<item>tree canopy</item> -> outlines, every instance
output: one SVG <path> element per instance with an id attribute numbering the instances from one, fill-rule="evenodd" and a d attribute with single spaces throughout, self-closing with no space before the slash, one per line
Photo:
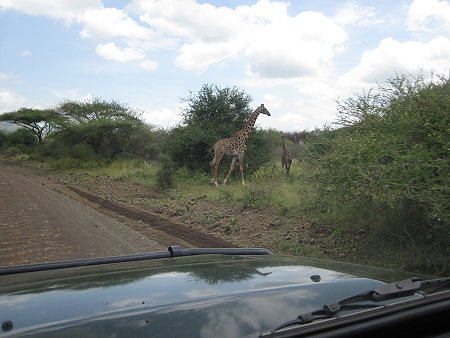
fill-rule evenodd
<path id="1" fill-rule="evenodd" d="M 34 133 L 38 140 L 40 144 L 44 143 L 44 139 L 46 135 L 50 133 L 52 129 L 58 122 L 58 114 L 52 109 L 44 109 L 44 110 L 28 108 L 22 108 L 15 112 L 11 112 L 0 115 L 0 121 L 4 121 L 15 124 L 22 127 L 30 130 Z"/>
<path id="2" fill-rule="evenodd" d="M 77 125 L 97 120 L 106 119 L 113 121 L 120 120 L 139 120 L 139 115 L 135 110 L 131 109 L 125 105 L 114 101 L 109 102 L 95 97 L 92 101 L 76 101 L 68 100 L 61 103 L 54 109 L 65 123 L 67 125 Z"/>
<path id="3" fill-rule="evenodd" d="M 135 155 L 146 156 L 156 151 L 149 149 L 153 147 L 154 139 L 149 132 L 151 129 L 140 120 L 136 111 L 114 101 L 109 102 L 95 98 L 92 102 L 88 102 L 66 101 L 57 106 L 55 110 L 63 122 L 61 128 L 52 137 L 53 141 L 61 143 L 63 145 L 72 145 L 84 149 L 85 152 L 93 151 L 96 155 L 110 159 L 122 153 L 137 154 Z"/>
<path id="4" fill-rule="evenodd" d="M 51 109 L 42 109 L 22 108 L 17 111 L 0 115 L 0 121 L 7 121 L 32 131 L 42 145 L 46 139 L 45 147 L 41 147 L 41 154 L 52 157 L 57 157 L 73 156 L 86 159 L 95 156 L 111 159 L 122 153 L 147 157 L 156 157 L 158 152 L 155 138 L 151 133 L 151 127 L 145 124 L 139 117 L 138 112 L 115 101 L 108 102 L 97 98 L 91 101 L 84 102 L 74 101 L 65 101 Z"/>

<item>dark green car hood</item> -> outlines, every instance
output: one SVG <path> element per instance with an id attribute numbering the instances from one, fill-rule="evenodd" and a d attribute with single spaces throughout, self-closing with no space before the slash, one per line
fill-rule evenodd
<path id="1" fill-rule="evenodd" d="M 262 331 L 268 330 L 287 320 L 294 318 L 300 313 L 316 309 L 325 304 L 377 287 L 385 281 L 392 281 L 411 277 L 410 274 L 355 265 L 303 258 L 270 256 L 258 257 L 207 255 L 203 256 L 171 258 L 148 261 L 122 263 L 19 274 L 0 277 L 0 319 L 3 323 L 9 321 L 13 325 L 0 332 L 0 337 L 14 336 L 65 337 L 219 337 L 257 336 Z"/>

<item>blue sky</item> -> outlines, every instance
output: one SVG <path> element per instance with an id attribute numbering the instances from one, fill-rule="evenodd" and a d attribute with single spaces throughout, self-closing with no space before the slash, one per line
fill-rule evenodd
<path id="1" fill-rule="evenodd" d="M 396 73 L 416 73 L 422 69 L 427 77 L 431 73 L 449 75 L 450 63 L 450 2 L 441 0 L 368 1 L 334 1 L 330 0 L 268 1 L 123 0 L 0 0 L 0 113 L 13 111 L 23 107 L 48 108 L 66 100 L 89 100 L 94 97 L 121 102 L 142 111 L 144 120 L 154 125 L 169 128 L 181 122 L 182 99 L 199 90 L 203 84 L 216 84 L 222 87 L 236 86 L 252 96 L 254 108 L 263 102 L 273 116 L 258 118 L 257 126 L 287 131 L 296 131 L 320 127 L 335 120 L 336 100 L 385 82 Z"/>

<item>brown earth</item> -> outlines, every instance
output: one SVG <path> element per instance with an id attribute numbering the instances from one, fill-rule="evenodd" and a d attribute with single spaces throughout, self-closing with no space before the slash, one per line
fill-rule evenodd
<path id="1" fill-rule="evenodd" d="M 142 253 L 150 251 L 159 251 L 165 248 L 157 241 L 153 239 L 157 236 L 146 236 L 132 229 L 123 222 L 118 221 L 96 210 L 65 194 L 60 193 L 61 189 L 55 189 L 56 185 L 28 171 L 16 167 L 6 166 L 0 164 L 0 265 L 12 265 L 108 256 L 113 256 Z"/>
<path id="2" fill-rule="evenodd" d="M 79 173 L 52 171 L 15 166 L 14 171 L 30 178 L 77 201 L 89 206 L 125 224 L 133 230 L 165 247 L 176 244 L 188 247 L 264 247 L 276 253 L 308 255 L 326 257 L 328 253 L 328 245 L 331 231 L 330 227 L 315 223 L 304 222 L 298 223 L 298 219 L 291 219 L 277 215 L 274 210 L 244 209 L 240 206 L 221 205 L 202 198 L 186 200 L 178 196 L 162 194 L 145 184 L 128 180 L 102 176 L 95 177 Z"/>
<path id="3" fill-rule="evenodd" d="M 245 209 L 240 205 L 231 206 L 209 201 L 202 197 L 187 200 L 175 195 L 162 194 L 153 188 L 145 184 L 124 179 L 117 180 L 111 177 L 100 176 L 94 177 L 77 173 L 57 172 L 45 172 L 47 179 L 67 188 L 84 200 L 95 204 L 105 212 L 112 213 L 139 222 L 140 231 L 147 229 L 156 230 L 184 241 L 184 245 L 194 247 L 264 247 L 276 253 L 293 254 L 310 254 L 321 257 L 325 257 L 329 254 L 328 245 L 332 228 L 322 224 L 303 221 L 299 224 L 298 219 L 292 219 L 278 215 L 275 210 L 252 209 Z M 175 243 L 165 242 L 168 246 Z"/>

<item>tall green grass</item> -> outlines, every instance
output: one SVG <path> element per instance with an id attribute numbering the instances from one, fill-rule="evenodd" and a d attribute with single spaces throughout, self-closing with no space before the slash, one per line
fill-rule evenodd
<path id="1" fill-rule="evenodd" d="M 130 160 L 126 160 L 125 159 L 121 160 L 115 161 L 102 167 L 92 168 L 89 172 L 90 174 L 98 176 L 108 176 L 113 178 L 117 180 L 129 179 L 130 180 L 142 182 L 151 185 L 155 185 L 157 178 L 157 172 L 160 166 L 158 162 L 153 161 L 137 160 L 136 159 Z"/>
<path id="2" fill-rule="evenodd" d="M 244 209 L 259 208 L 269 208 L 284 216 L 294 216 L 299 214 L 303 210 L 307 208 L 309 186 L 305 184 L 304 177 L 304 170 L 296 160 L 291 170 L 290 177 L 287 177 L 285 172 L 278 163 L 270 163 L 262 167 L 245 180 L 246 186 L 242 185 L 240 179 L 237 174 L 232 175 L 227 185 L 220 185 L 216 187 L 210 185 L 210 177 L 205 173 L 193 172 L 185 168 L 179 169 L 175 174 L 176 185 L 175 190 L 179 195 L 187 199 L 192 199 L 203 198 L 215 202 L 219 202 L 226 205 L 239 206 Z M 225 168 L 221 169 L 225 172 Z"/>
<path id="3" fill-rule="evenodd" d="M 62 159 L 48 160 L 44 162 L 30 161 L 28 165 L 45 169 L 72 171 L 83 173 L 92 176 L 105 176 L 110 177 L 116 180 L 129 180 L 142 182 L 153 186 L 156 185 L 157 177 L 157 172 L 160 167 L 160 163 L 156 161 L 151 161 L 132 159 L 122 159 L 106 163 L 105 161 L 84 161 L 72 158 L 60 158 Z"/>

